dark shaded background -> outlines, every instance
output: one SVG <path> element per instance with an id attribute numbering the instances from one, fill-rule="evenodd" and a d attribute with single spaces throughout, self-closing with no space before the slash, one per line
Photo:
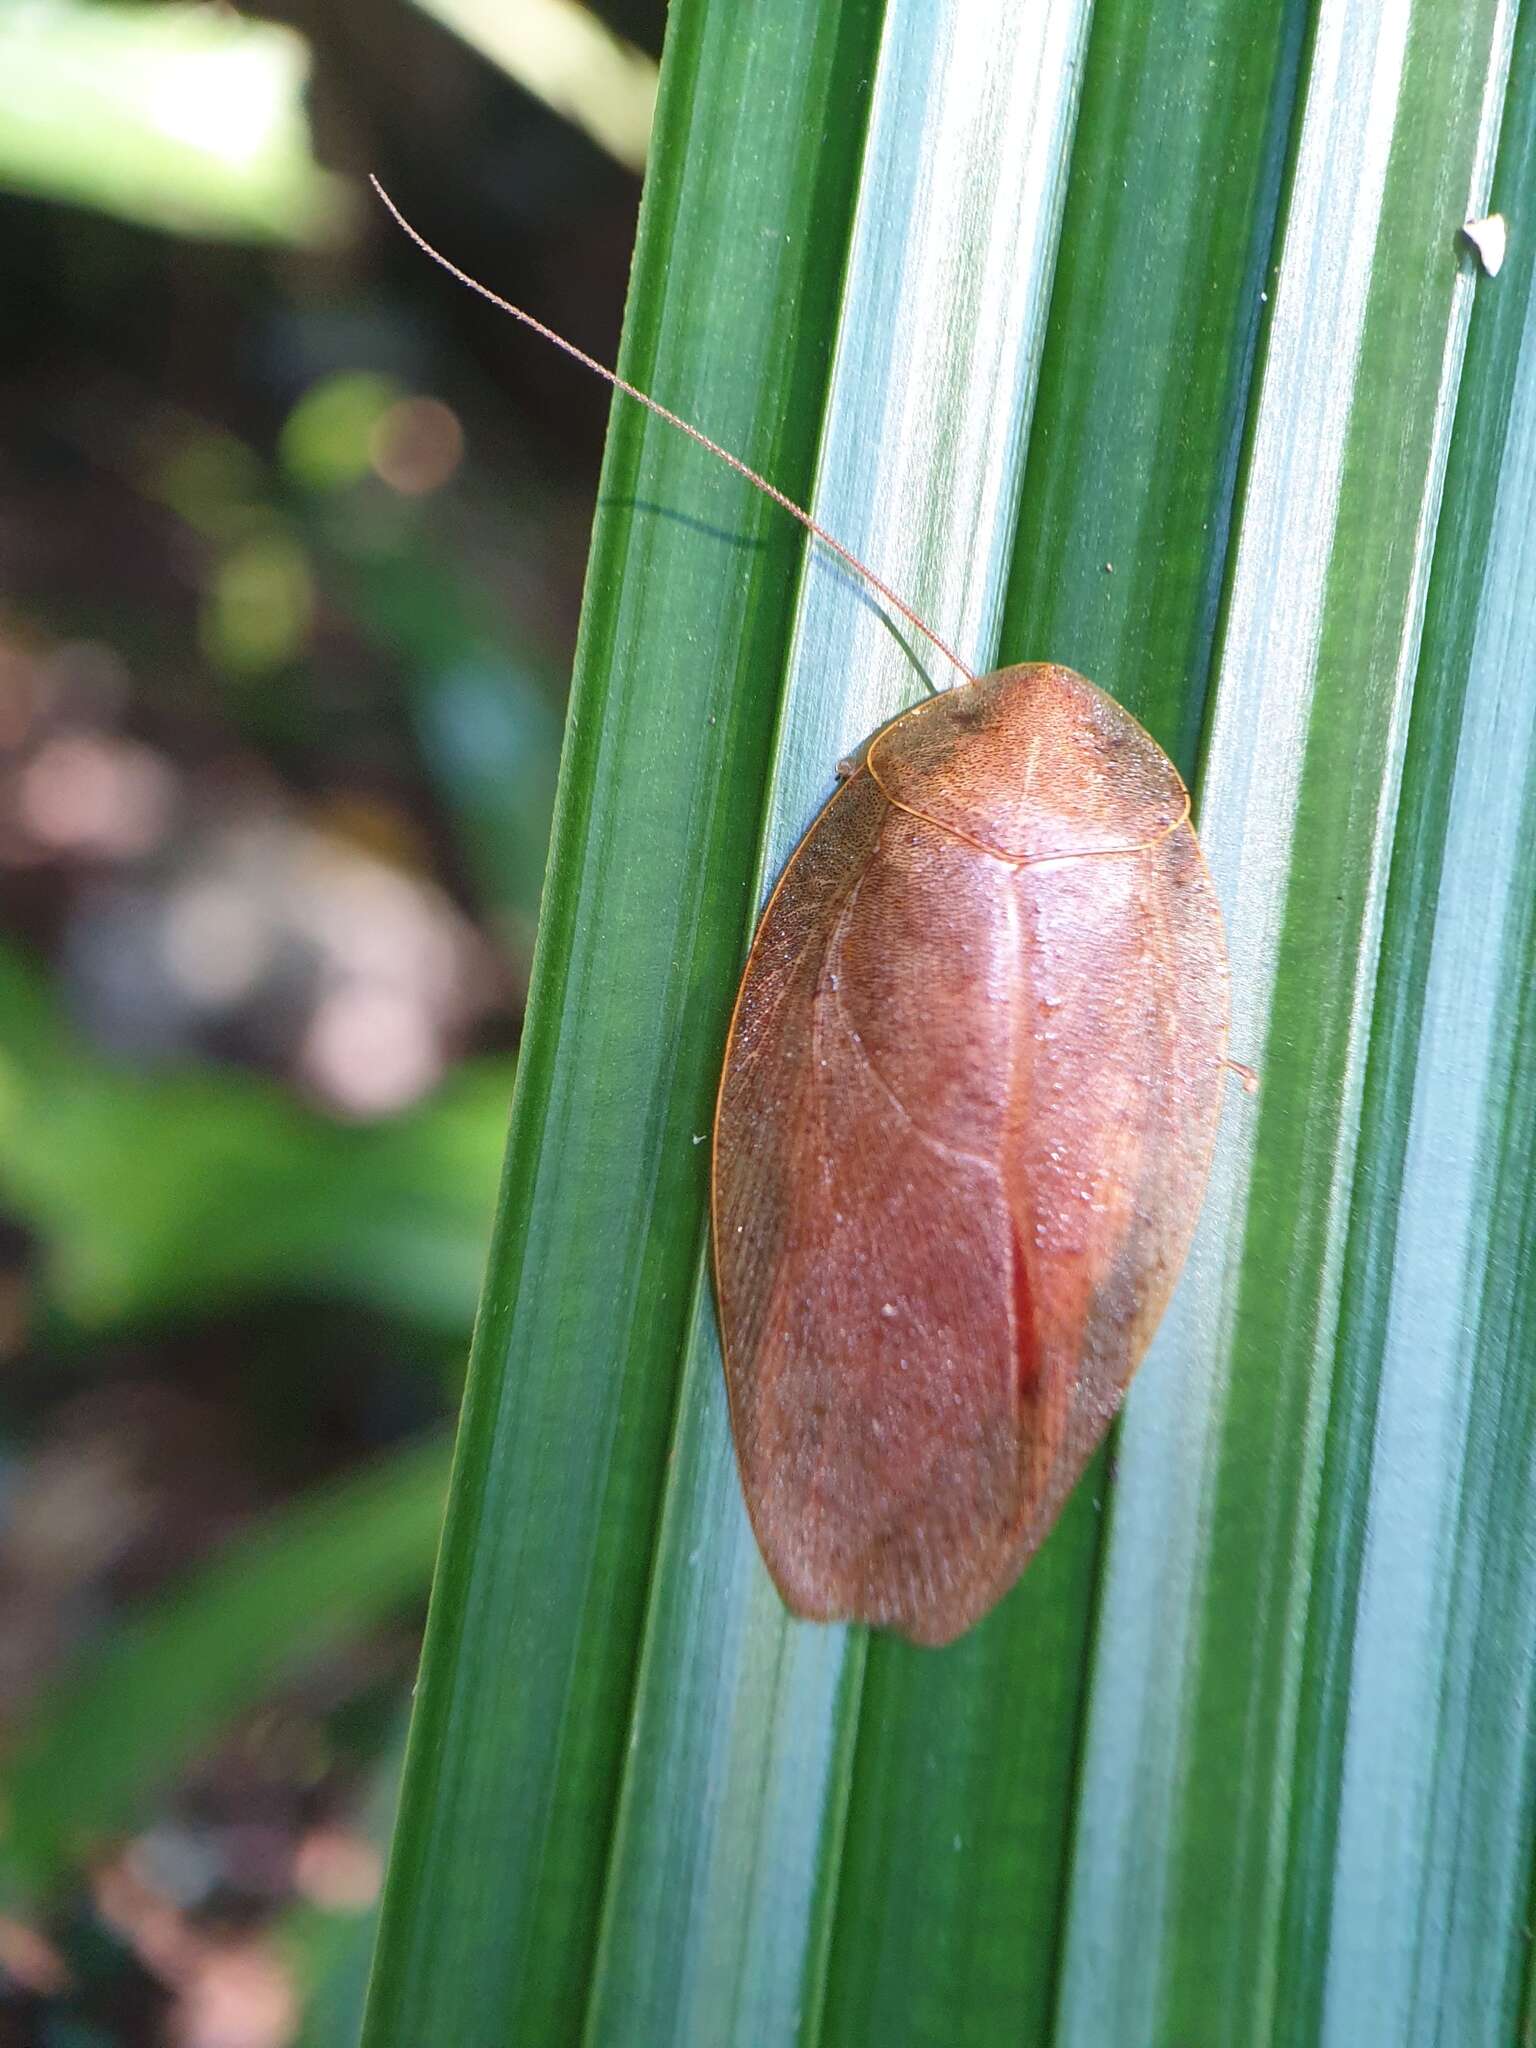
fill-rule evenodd
<path id="1" fill-rule="evenodd" d="M 0 195 L 6 285 L 0 304 L 0 1387 L 0 1703 L 23 1767 L 91 1662 L 264 1514 L 446 1427 L 456 1398 L 512 1074 L 608 393 L 444 277 L 407 245 L 361 187 L 367 169 L 454 259 L 612 361 L 639 196 L 637 177 L 425 14 L 390 0 L 240 9 L 289 24 L 309 42 L 314 153 L 357 189 L 347 226 L 322 248 L 183 236 L 17 189 Z M 11 1858 L 0 1930 L 0 2041 L 261 2048 L 297 2038 L 307 1988 L 327 1967 L 310 1923 L 353 1917 L 369 1902 L 430 1561 L 426 1546 L 387 1622 L 344 1628 L 237 1709 L 220 1739 L 130 1789 L 121 1814 L 84 1819 L 48 1884 Z M 661 0 L 609 0 L 596 11 L 653 56 L 663 27 Z M 175 1750 L 176 1688 L 156 1696 Z"/>

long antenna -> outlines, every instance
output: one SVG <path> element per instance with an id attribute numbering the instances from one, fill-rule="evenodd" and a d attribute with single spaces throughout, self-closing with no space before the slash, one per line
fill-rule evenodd
<path id="1" fill-rule="evenodd" d="M 968 682 L 976 680 L 974 673 L 958 655 L 901 597 L 803 509 L 748 465 L 686 421 L 515 304 L 496 293 L 443 255 L 405 218 L 377 177 L 370 173 L 370 181 L 385 207 L 408 238 L 454 279 L 534 331 L 601 378 L 706 449 L 775 502 L 878 593 L 902 618 L 919 631 Z"/>

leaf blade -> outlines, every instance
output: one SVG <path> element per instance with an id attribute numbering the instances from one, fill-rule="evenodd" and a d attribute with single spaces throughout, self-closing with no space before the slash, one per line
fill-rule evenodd
<path id="1" fill-rule="evenodd" d="M 744 912 L 774 700 L 761 684 L 781 659 L 796 534 L 697 449 L 621 403 L 610 435 L 501 1206 L 480 1318 L 364 2035 L 378 2044 L 569 2039 L 577 2026 L 627 1708 L 674 1377 L 704 1209 L 703 1133 Z M 805 487 L 825 373 L 821 314 L 840 278 L 839 195 L 857 155 L 859 83 L 878 18 L 866 4 L 834 11 L 800 0 L 750 22 L 694 0 L 673 9 L 621 369 L 793 492 Z"/>
<path id="2" fill-rule="evenodd" d="M 1230 1118 L 1191 1266 L 1126 1413 L 1080 1807 L 1059 2032 L 1065 2043 L 1189 2031 L 1253 2041 L 1295 2024 L 1316 1990 L 1317 1946 L 1280 1967 L 1286 1874 L 1282 1819 L 1291 1790 L 1304 1675 L 1296 1644 L 1305 1625 L 1321 1466 L 1383 903 L 1423 595 L 1470 297 L 1452 234 L 1485 156 L 1500 69 L 1500 9 L 1485 7 L 1455 31 L 1429 8 L 1377 12 L 1324 6 L 1315 26 L 1229 580 L 1201 799 L 1201 830 L 1229 911 L 1234 970 L 1234 1051 L 1261 1064 L 1264 1084 L 1252 1119 Z M 1222 1898 L 1211 1901 L 1208 1872 L 1228 1873 Z M 1156 1363 L 1182 1354 L 1178 1377 Z"/>

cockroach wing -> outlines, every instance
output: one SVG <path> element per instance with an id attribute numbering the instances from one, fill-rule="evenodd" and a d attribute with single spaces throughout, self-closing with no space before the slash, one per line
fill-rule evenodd
<path id="1" fill-rule="evenodd" d="M 717 1117 L 714 1189 L 716 1277 L 733 1431 L 750 1515 L 771 1574 L 795 1613 L 888 1625 L 925 1644 L 949 1641 L 993 1605 L 1045 1534 L 1107 1425 L 1166 1301 L 1198 1213 L 1220 1096 L 1225 1034 L 1225 966 L 1219 915 L 1189 826 L 1165 821 L 1144 845 L 1123 822 L 1075 852 L 1071 812 L 1098 775 L 1053 728 L 1068 795 L 1044 855 L 997 854 L 939 766 L 950 807 L 922 805 L 922 761 L 895 804 L 880 785 L 902 754 L 897 720 L 822 813 L 786 871 L 759 929 L 733 1023 Z M 1014 719 L 1062 711 L 1061 691 L 1012 688 Z M 1072 676 L 1067 712 L 1098 721 L 1110 700 Z M 1064 671 L 1005 671 L 1004 678 L 1065 678 Z M 1116 711 L 1167 771 L 1150 738 Z M 1051 808 L 1051 776 L 1036 801 Z"/>

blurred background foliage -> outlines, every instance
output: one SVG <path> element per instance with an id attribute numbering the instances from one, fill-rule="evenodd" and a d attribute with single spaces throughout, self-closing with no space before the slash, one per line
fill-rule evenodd
<path id="1" fill-rule="evenodd" d="M 127 0 L 13 0 L 0 14 L 0 550 L 0 1357 L 0 1702 L 9 1730 L 0 1885 L 0 2039 L 94 2048 L 150 2041 L 221 2048 L 340 2038 L 326 1999 L 356 2002 L 446 1471 L 447 1441 L 489 1228 L 540 886 L 607 395 L 424 266 L 364 194 L 370 169 L 431 220 L 459 256 L 602 356 L 615 350 L 664 14 L 663 1 L 289 0 L 236 7 Z"/>

